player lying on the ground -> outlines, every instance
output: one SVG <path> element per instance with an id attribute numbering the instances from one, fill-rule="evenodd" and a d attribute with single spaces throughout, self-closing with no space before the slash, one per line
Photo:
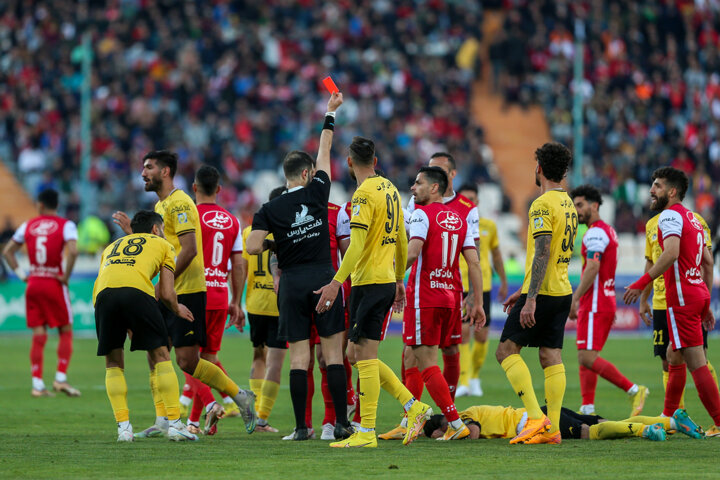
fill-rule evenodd
<path id="1" fill-rule="evenodd" d="M 559 429 L 563 439 L 579 439 L 604 440 L 633 437 L 640 437 L 655 441 L 666 441 L 667 431 L 679 431 L 693 438 L 703 438 L 698 427 L 685 410 L 678 409 L 672 417 L 659 417 L 637 416 L 620 421 L 611 421 L 596 415 L 583 415 L 562 407 L 560 416 Z M 527 421 L 527 411 L 523 408 L 483 405 L 485 406 L 472 406 L 458 414 L 470 430 L 470 439 L 511 438 L 524 428 Z M 431 438 L 441 439 L 449 426 L 443 415 L 433 415 L 424 425 L 424 435 Z M 546 413 L 546 406 L 541 409 Z"/>

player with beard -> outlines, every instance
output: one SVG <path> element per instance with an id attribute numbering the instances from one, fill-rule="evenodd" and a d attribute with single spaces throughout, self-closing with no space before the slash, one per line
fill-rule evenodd
<path id="1" fill-rule="evenodd" d="M 662 167 L 653 172 L 651 192 L 651 208 L 662 211 L 658 220 L 658 241 L 663 252 L 652 267 L 638 280 L 626 288 L 624 299 L 626 304 L 633 303 L 650 283 L 662 273 L 665 280 L 668 324 L 670 341 L 669 351 L 679 352 L 680 356 L 668 355 L 669 372 L 663 415 L 670 416 L 676 413 L 686 382 L 686 371 L 690 370 L 700 399 L 715 424 L 707 431 L 707 436 L 720 436 L 720 392 L 708 368 L 703 348 L 703 324 L 708 331 L 714 329 L 715 319 L 710 308 L 710 289 L 712 285 L 712 257 L 706 246 L 705 234 L 702 226 L 693 213 L 681 204 L 690 183 L 684 172 L 670 167 Z M 698 439 L 703 437 L 701 429 L 696 432 Z"/>
<path id="2" fill-rule="evenodd" d="M 194 322 L 186 322 L 161 304 L 172 346 L 175 347 L 176 361 L 181 369 L 205 385 L 196 384 L 195 388 L 206 404 L 212 396 L 207 385 L 233 398 L 240 410 L 248 433 L 253 433 L 256 422 L 253 393 L 239 388 L 218 366 L 200 357 L 200 347 L 206 345 L 206 284 L 202 252 L 202 236 L 197 207 L 188 195 L 174 186 L 174 178 L 177 168 L 177 154 L 167 150 L 149 151 L 143 158 L 142 177 L 145 183 L 145 190 L 154 192 L 159 196 L 154 210 L 163 217 L 165 236 L 178 254 L 174 273 L 175 287 L 180 303 L 187 306 L 193 314 Z M 157 388 L 157 375 L 154 359 L 148 356 L 151 371 L 150 384 L 156 411 L 156 424 L 135 436 L 139 438 L 159 436 L 167 433 L 168 424 L 165 406 Z M 126 234 L 132 234 L 129 217 L 123 212 L 116 212 L 113 216 L 114 222 L 119 225 Z M 208 414 L 219 418 L 224 410 L 218 405 L 213 403 Z"/>

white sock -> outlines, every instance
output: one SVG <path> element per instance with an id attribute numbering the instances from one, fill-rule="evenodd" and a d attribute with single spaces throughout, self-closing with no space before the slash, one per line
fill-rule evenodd
<path id="1" fill-rule="evenodd" d="M 228 404 L 234 404 L 234 402 L 232 398 L 228 396 L 224 396 L 223 399 L 223 403 Z"/>
<path id="2" fill-rule="evenodd" d="M 169 421 L 169 426 L 171 426 L 175 428 L 181 428 L 184 426 L 181 420 L 179 419 L 174 419 L 176 420 Z"/>
<path id="3" fill-rule="evenodd" d="M 674 418 L 673 417 L 669 417 L 670 421 L 670 426 L 672 430 L 677 430 L 677 424 Z"/>
<path id="4" fill-rule="evenodd" d="M 451 427 L 456 430 L 459 430 L 462 426 L 464 424 L 462 420 L 460 419 L 456 419 L 455 421 L 449 422 Z"/>
<path id="5" fill-rule="evenodd" d="M 123 422 L 118 422 L 118 428 L 119 430 L 123 430 L 131 428 L 130 423 L 129 421 L 121 421 Z"/>
<path id="6" fill-rule="evenodd" d="M 44 382 L 42 378 L 34 377 L 32 377 L 32 388 L 36 390 L 45 390 L 46 388 Z"/>
<path id="7" fill-rule="evenodd" d="M 369 428 L 360 426 L 362 427 L 359 428 L 360 432 L 366 433 L 375 432 L 375 429 L 373 428 Z"/>
<path id="8" fill-rule="evenodd" d="M 402 427 L 407 428 L 408 420 L 407 415 L 404 415 L 402 419 L 400 425 Z"/>
<path id="9" fill-rule="evenodd" d="M 67 382 L 67 377 L 66 373 L 61 372 L 57 371 L 55 375 L 55 381 L 60 383 L 64 383 Z"/>
<path id="10" fill-rule="evenodd" d="M 158 416 L 156 419 L 155 423 L 157 426 L 167 428 L 168 424 L 169 421 L 167 417 L 163 417 Z"/>
<path id="11" fill-rule="evenodd" d="M 406 412 L 409 411 L 413 404 L 414 404 L 416 400 L 414 397 L 406 403 L 403 407 Z"/>
<path id="12" fill-rule="evenodd" d="M 192 404 L 193 399 L 189 397 L 182 395 L 180 397 L 180 403 L 185 406 L 188 407 Z"/>
<path id="13" fill-rule="evenodd" d="M 631 396 L 637 394 L 639 390 L 639 388 L 637 384 L 633 384 L 633 386 L 626 392 Z"/>
<path id="14" fill-rule="evenodd" d="M 206 413 L 209 413 L 212 409 L 215 404 L 218 402 L 214 401 L 205 406 Z"/>
<path id="15" fill-rule="evenodd" d="M 187 425 L 189 426 L 191 425 L 199 428 L 199 422 L 195 421 L 192 421 L 188 420 Z"/>

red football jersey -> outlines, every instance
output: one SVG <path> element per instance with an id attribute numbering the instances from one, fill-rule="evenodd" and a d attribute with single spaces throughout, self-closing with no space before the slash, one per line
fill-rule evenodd
<path id="1" fill-rule="evenodd" d="M 416 309 L 433 307 L 458 308 L 457 294 L 462 292 L 462 284 L 455 282 L 456 274 L 459 270 L 459 257 L 462 250 L 470 248 L 475 249 L 475 244 L 473 236 L 462 217 L 454 210 L 437 202 L 424 206 L 416 206 L 411 218 L 409 240 L 420 239 L 424 241 L 421 252 L 411 269 L 407 290 L 408 302 Z"/>
<path id="2" fill-rule="evenodd" d="M 600 269 L 591 288 L 579 299 L 579 310 L 591 312 L 607 312 L 616 310 L 615 283 L 615 276 L 617 264 L 617 254 L 618 244 L 617 235 L 613 227 L 601 220 L 599 220 L 592 224 L 583 237 L 581 252 L 583 259 L 582 271 L 585 271 L 588 256 L 592 259 L 600 258 Z"/>
<path id="3" fill-rule="evenodd" d="M 705 236 L 704 230 L 694 213 L 678 203 L 664 210 L 660 215 L 658 223 L 658 243 L 664 251 L 664 240 L 671 236 L 678 236 L 680 240 L 679 258 L 663 273 L 666 289 L 666 300 L 668 308 L 698 303 L 709 299 L 710 295 L 706 285 L 703 280 L 701 270 L 702 257 L 705 247 Z"/>
<path id="4" fill-rule="evenodd" d="M 337 216 L 336 235 L 338 241 L 350 238 L 351 233 L 350 228 L 350 221 L 352 206 L 352 202 L 346 202 L 340 206 Z M 352 285 L 350 276 L 348 276 L 347 280 L 343 283 L 342 288 L 346 306 L 347 305 L 347 301 L 350 295 Z M 336 271 L 339 267 L 340 261 L 335 266 Z"/>
<path id="5" fill-rule="evenodd" d="M 328 222 L 331 256 L 333 267 L 336 272 L 339 268 L 340 263 L 339 240 L 337 233 L 338 219 L 338 215 L 340 211 L 340 206 L 332 203 L 328 203 Z"/>
<path id="6" fill-rule="evenodd" d="M 213 310 L 226 309 L 228 305 L 228 264 L 231 253 L 242 253 L 242 237 L 239 222 L 236 217 L 223 208 L 215 204 L 197 204 L 201 227 L 207 296 L 206 310 Z"/>
<path id="7" fill-rule="evenodd" d="M 76 225 L 71 221 L 57 216 L 41 215 L 22 224 L 12 237 L 17 244 L 26 244 L 30 263 L 30 270 L 29 277 L 53 277 L 63 274 L 63 252 L 66 241 L 77 240 L 78 236 Z"/>

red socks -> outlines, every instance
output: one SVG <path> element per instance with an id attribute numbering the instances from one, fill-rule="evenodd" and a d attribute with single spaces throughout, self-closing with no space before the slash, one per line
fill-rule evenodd
<path id="1" fill-rule="evenodd" d="M 72 330 L 59 332 L 59 341 L 57 350 L 58 360 L 57 371 L 66 375 L 73 349 L 72 343 L 73 335 Z"/>
<path id="2" fill-rule="evenodd" d="M 32 343 L 30 352 L 31 370 L 32 377 L 38 378 L 42 378 L 43 374 L 43 353 L 47 338 L 47 334 L 32 335 Z"/>
<path id="3" fill-rule="evenodd" d="M 321 376 L 321 390 L 323 398 L 324 404 L 324 418 L 322 424 L 329 423 L 335 425 L 335 414 L 333 401 L 329 386 L 327 372 L 327 368 L 320 368 Z"/>
<path id="4" fill-rule="evenodd" d="M 193 399 L 192 407 L 190 412 L 188 416 L 188 422 L 199 423 L 202 413 L 203 407 L 203 403 L 198 394 L 196 392 Z"/>
<path id="5" fill-rule="evenodd" d="M 582 400 L 582 405 L 594 405 L 594 402 L 598 375 L 592 370 L 580 365 L 579 370 L 580 383 Z"/>
<path id="6" fill-rule="evenodd" d="M 700 399 L 709 414 L 713 419 L 715 425 L 720 425 L 720 393 L 708 368 L 707 364 L 691 372 Z"/>
<path id="7" fill-rule="evenodd" d="M 405 370 L 405 385 L 413 396 L 418 400 L 420 400 L 424 389 L 423 377 L 417 367 L 413 367 Z"/>
<path id="8" fill-rule="evenodd" d="M 669 373 L 665 396 L 663 415 L 670 417 L 672 416 L 679 406 L 679 403 L 686 384 L 686 366 L 684 363 L 680 365 L 668 365 L 668 373 Z"/>
<path id="9" fill-rule="evenodd" d="M 605 379 L 626 392 L 633 386 L 633 383 L 628 380 L 612 363 L 598 356 L 594 362 L 591 369 L 593 371 Z"/>
<path id="10" fill-rule="evenodd" d="M 314 393 L 315 388 L 313 370 L 308 368 L 307 375 L 307 391 L 305 411 L 305 421 L 307 429 L 312 428 L 312 400 Z"/>
<path id="11" fill-rule="evenodd" d="M 460 354 L 458 353 L 450 355 L 443 355 L 444 367 L 443 374 L 448 386 L 451 398 L 454 402 L 456 388 L 459 380 L 460 372 Z"/>
<path id="12" fill-rule="evenodd" d="M 422 371 L 422 378 L 427 388 L 429 393 L 437 405 L 440 407 L 448 422 L 456 421 L 459 417 L 457 411 L 450 394 L 449 388 L 444 376 L 441 372 L 438 366 L 432 366 Z"/>

